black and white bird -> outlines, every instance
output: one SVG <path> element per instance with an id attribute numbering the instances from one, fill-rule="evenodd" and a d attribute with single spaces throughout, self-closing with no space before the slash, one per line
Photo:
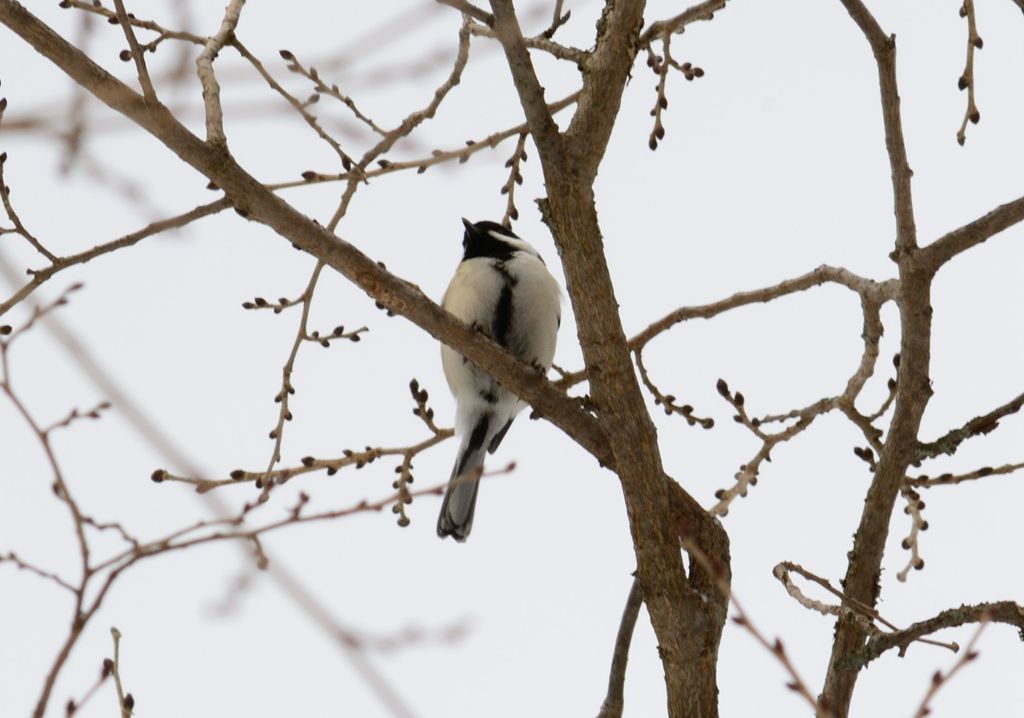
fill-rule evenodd
<path id="1" fill-rule="evenodd" d="M 442 301 L 443 307 L 460 319 L 486 335 L 524 362 L 546 373 L 553 361 L 561 310 L 561 291 L 535 248 L 498 223 L 487 221 L 472 223 L 463 218 L 465 229 L 463 241 L 464 255 Z M 439 537 L 451 536 L 461 543 L 469 534 L 472 526 L 480 476 L 485 454 L 497 449 L 516 415 L 526 406 L 524 402 L 454 350 L 442 344 L 443 371 L 457 404 L 455 429 L 461 443 L 441 507 L 437 530 Z"/>

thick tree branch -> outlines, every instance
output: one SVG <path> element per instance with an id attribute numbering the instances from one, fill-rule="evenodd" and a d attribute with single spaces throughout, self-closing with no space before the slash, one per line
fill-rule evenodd
<path id="1" fill-rule="evenodd" d="M 917 438 L 923 414 L 932 393 L 929 375 L 930 364 L 932 308 L 930 302 L 932 273 L 922 271 L 915 261 L 918 252 L 910 182 L 912 172 L 908 164 L 902 129 L 895 60 L 895 40 L 886 35 L 860 0 L 840 0 L 869 41 L 877 65 L 886 145 L 891 169 L 897 234 L 895 251 L 890 255 L 899 266 L 899 290 L 896 300 L 901 319 L 900 372 L 892 421 L 869 488 L 849 559 L 843 588 L 851 598 L 873 608 L 879 598 L 881 565 L 893 510 L 910 463 L 916 459 Z M 841 616 L 837 621 L 835 637 L 821 699 L 822 706 L 839 718 L 847 717 L 858 672 L 848 668 L 848 656 L 861 648 L 867 635 L 865 628 L 853 617 Z"/>
<path id="2" fill-rule="evenodd" d="M 972 248 L 1024 220 L 1024 196 L 998 207 L 979 218 L 959 228 L 948 233 L 922 249 L 916 259 L 927 271 L 936 272 L 947 262 L 960 253 Z"/>
<path id="3" fill-rule="evenodd" d="M 504 50 L 517 92 L 535 143 L 542 158 L 558 161 L 562 153 L 562 136 L 550 113 L 545 98 L 545 91 L 537 77 L 511 0 L 490 0 L 494 18 L 494 33 Z"/>
<path id="4" fill-rule="evenodd" d="M 621 104 L 622 93 L 640 45 L 639 32 L 643 22 L 644 0 L 608 1 L 597 26 L 597 38 L 583 76 L 583 86 L 576 112 L 566 133 L 566 138 L 575 156 L 577 173 L 589 183 L 593 181 L 603 156 Z"/>

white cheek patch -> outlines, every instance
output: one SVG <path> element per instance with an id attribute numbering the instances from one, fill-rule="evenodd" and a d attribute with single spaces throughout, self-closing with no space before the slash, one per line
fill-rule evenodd
<path id="1" fill-rule="evenodd" d="M 488 230 L 488 234 L 495 239 L 508 244 L 518 251 L 522 251 L 539 258 L 539 254 L 534 247 L 527 242 L 516 237 L 494 230 Z"/>

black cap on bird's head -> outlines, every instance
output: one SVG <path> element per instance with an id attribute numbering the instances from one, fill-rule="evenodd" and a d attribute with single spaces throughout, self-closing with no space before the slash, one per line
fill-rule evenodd
<path id="1" fill-rule="evenodd" d="M 538 256 L 536 250 L 526 242 L 520 239 L 512 230 L 492 221 L 481 221 L 474 223 L 462 217 L 465 230 L 463 240 L 464 253 L 463 260 L 479 257 L 490 257 L 503 260 L 509 260 L 516 252 L 523 251 Z"/>

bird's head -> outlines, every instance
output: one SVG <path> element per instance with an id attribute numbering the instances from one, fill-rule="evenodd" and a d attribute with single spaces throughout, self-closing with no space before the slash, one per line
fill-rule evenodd
<path id="1" fill-rule="evenodd" d="M 524 252 L 532 255 L 540 259 L 540 255 L 532 245 L 521 239 L 509 229 L 494 221 L 482 221 L 474 223 L 462 218 L 465 229 L 463 240 L 464 255 L 463 259 L 470 259 L 476 257 L 491 257 L 504 260 L 510 259 L 518 252 Z"/>

